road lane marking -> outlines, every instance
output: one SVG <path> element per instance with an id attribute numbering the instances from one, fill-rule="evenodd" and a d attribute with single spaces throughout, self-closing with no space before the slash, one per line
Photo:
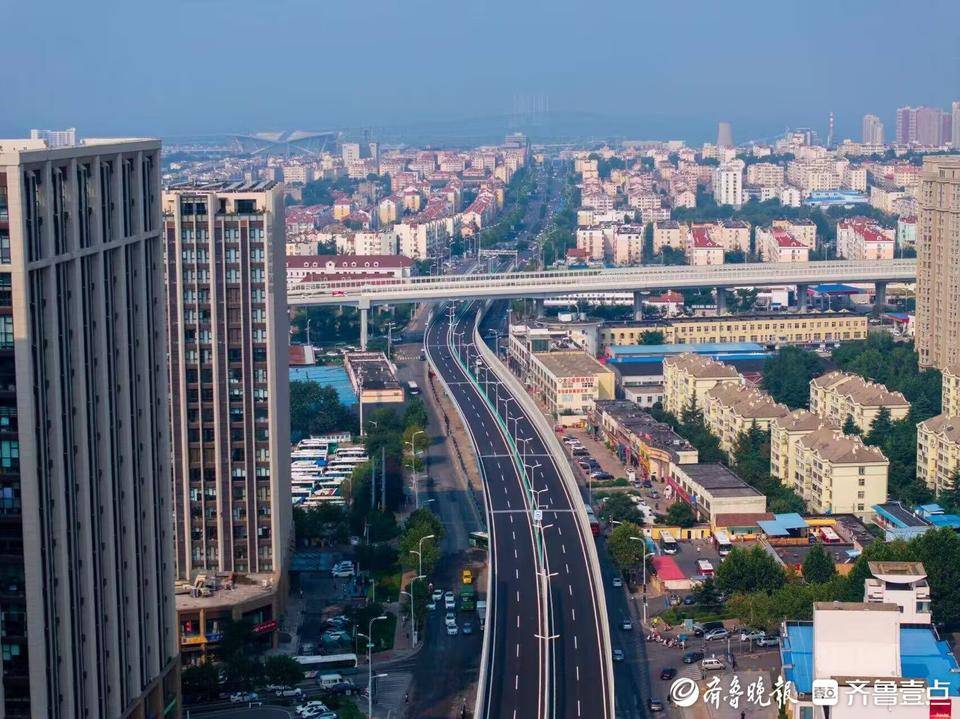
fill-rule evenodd
<path id="1" fill-rule="evenodd" d="M 518 604 L 520 601 L 520 597 L 519 590 L 517 590 L 516 593 L 516 598 Z"/>
<path id="2" fill-rule="evenodd" d="M 561 547 L 562 553 L 565 554 L 566 552 L 565 547 L 566 546 L 562 544 Z"/>
<path id="3" fill-rule="evenodd" d="M 570 596 L 573 596 L 572 587 L 572 585 L 568 585 L 568 591 Z"/>
<path id="4" fill-rule="evenodd" d="M 515 675 L 515 691 L 518 690 L 519 675 Z"/>
<path id="5" fill-rule="evenodd" d="M 519 657 L 520 651 L 520 645 L 518 642 L 516 645 L 516 657 Z"/>
<path id="6" fill-rule="evenodd" d="M 520 626 L 520 619 L 519 614 L 516 619 L 516 624 L 518 629 Z"/>
<path id="7" fill-rule="evenodd" d="M 576 635 L 575 634 L 573 638 L 574 640 L 574 647 L 576 651 L 578 648 L 578 640 Z"/>
<path id="8" fill-rule="evenodd" d="M 519 579 L 519 572 L 518 568 L 515 568 L 515 578 L 518 579 Z"/>
<path id="9" fill-rule="evenodd" d="M 578 717 L 581 716 L 581 703 L 579 699 L 577 701 L 577 715 Z"/>
<path id="10" fill-rule="evenodd" d="M 514 531 L 513 530 L 511 531 L 513 540 L 516 541 L 516 536 Z"/>
<path id="11" fill-rule="evenodd" d="M 558 532 L 562 537 L 562 528 L 558 525 L 557 528 Z"/>
<path id="12" fill-rule="evenodd" d="M 567 574 L 570 574 L 570 569 L 568 564 L 566 562 L 565 565 L 565 569 Z"/>
<path id="13" fill-rule="evenodd" d="M 574 608 L 571 608 L 571 612 L 572 620 L 575 621 L 576 621 L 576 613 Z"/>
<path id="14" fill-rule="evenodd" d="M 514 548 L 514 551 L 515 559 L 518 559 L 518 553 L 516 548 Z"/>
<path id="15" fill-rule="evenodd" d="M 576 673 L 576 681 L 580 682 L 580 677 L 579 666 L 577 666 L 575 667 Z"/>

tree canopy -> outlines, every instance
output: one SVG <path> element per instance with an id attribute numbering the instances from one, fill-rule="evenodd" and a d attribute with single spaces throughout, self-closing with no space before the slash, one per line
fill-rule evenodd
<path id="1" fill-rule="evenodd" d="M 630 538 L 635 537 L 643 538 L 641 527 L 628 521 L 616 526 L 610 534 L 607 540 L 607 547 L 614 564 L 622 571 L 627 571 L 639 567 L 645 551 L 644 543 Z"/>
<path id="2" fill-rule="evenodd" d="M 335 431 L 352 430 L 356 424 L 353 413 L 341 403 L 334 389 L 309 380 L 305 381 L 290 381 L 290 406 L 291 440 L 296 441 L 307 436 L 324 434 Z"/>
<path id="3" fill-rule="evenodd" d="M 679 500 L 670 505 L 664 518 L 664 522 L 669 525 L 674 525 L 683 528 L 688 528 L 693 526 L 696 522 L 696 516 L 691 506 L 682 500 Z"/>
<path id="4" fill-rule="evenodd" d="M 810 380 L 823 373 L 824 364 L 821 358 L 813 352 L 792 346 L 784 346 L 777 354 L 766 361 L 762 373 L 762 387 L 778 402 L 785 404 L 792 409 L 809 407 Z"/>
<path id="5" fill-rule="evenodd" d="M 816 542 L 810 549 L 802 564 L 803 577 L 806 581 L 814 583 L 821 583 L 831 580 L 836 574 L 836 570 L 834 560 L 825 549 L 822 543 Z"/>
<path id="6" fill-rule="evenodd" d="M 786 574 L 781 564 L 761 547 L 756 545 L 748 549 L 734 547 L 716 570 L 716 584 L 722 591 L 747 593 L 761 591 L 771 592 L 782 587 L 786 579 Z"/>

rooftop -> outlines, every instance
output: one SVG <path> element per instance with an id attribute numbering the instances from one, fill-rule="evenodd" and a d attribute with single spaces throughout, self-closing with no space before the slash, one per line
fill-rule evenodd
<path id="1" fill-rule="evenodd" d="M 344 354 L 344 361 L 349 373 L 355 374 L 359 373 L 362 377 L 362 388 L 367 389 L 394 389 L 400 386 L 393 366 L 382 352 L 354 352 Z"/>
<path id="2" fill-rule="evenodd" d="M 887 458 L 878 447 L 865 445 L 858 435 L 844 435 L 841 431 L 826 427 L 810 433 L 800 438 L 799 443 L 817 454 L 821 459 L 835 464 L 848 463 L 881 463 L 888 464 Z"/>
<path id="3" fill-rule="evenodd" d="M 648 413 L 641 411 L 634 403 L 624 400 L 600 400 L 596 402 L 594 411 L 596 415 L 606 414 L 610 416 L 622 427 L 650 445 L 670 452 L 687 451 L 694 451 L 693 445 L 679 435 L 668 425 L 658 421 Z"/>
<path id="4" fill-rule="evenodd" d="M 688 373 L 698 378 L 712 378 L 721 379 L 726 378 L 739 379 L 739 374 L 735 368 L 727 366 L 722 363 L 698 354 L 686 353 L 677 356 L 664 358 L 664 368 L 669 366 Z"/>
<path id="5" fill-rule="evenodd" d="M 691 482 L 695 483 L 712 496 L 739 496 L 760 495 L 762 494 L 725 466 L 718 463 L 707 463 L 705 464 L 691 464 L 679 465 L 675 468 L 677 474 L 686 476 Z"/>
<path id="6" fill-rule="evenodd" d="M 902 678 L 924 680 L 929 686 L 936 680 L 950 685 L 950 696 L 960 696 L 960 675 L 957 661 L 946 642 L 939 639 L 932 627 L 901 626 L 899 630 L 900 640 L 900 669 Z M 792 681 L 799 694 L 808 695 L 812 692 L 813 669 L 814 632 L 812 622 L 787 622 L 785 628 L 781 651 L 785 679 Z M 846 606 L 847 610 L 875 611 L 883 607 L 893 607 L 879 611 L 898 611 L 897 605 L 854 603 Z M 818 603 L 815 608 L 835 609 L 835 605 Z M 855 674 L 856 667 L 851 667 L 851 674 Z"/>
<path id="7" fill-rule="evenodd" d="M 814 431 L 826 426 L 820 417 L 805 409 L 797 409 L 784 416 L 778 417 L 774 421 L 777 426 L 789 432 L 804 431 Z"/>
<path id="8" fill-rule="evenodd" d="M 205 192 L 228 193 L 239 193 L 260 192 L 271 189 L 281 183 L 274 180 L 265 180 L 252 182 L 240 181 L 220 180 L 216 181 L 199 181 L 175 184 L 165 188 L 165 191 L 180 192 Z"/>
<path id="9" fill-rule="evenodd" d="M 590 376 L 605 372 L 611 372 L 611 370 L 583 351 L 560 351 L 558 352 L 547 352 L 533 353 L 533 357 L 537 359 L 550 373 L 557 377 L 577 377 Z"/>
<path id="10" fill-rule="evenodd" d="M 901 392 L 891 392 L 884 385 L 868 381 L 857 375 L 840 371 L 832 371 L 812 380 L 810 384 L 846 397 L 857 404 L 866 406 L 909 407 L 909 402 Z"/>

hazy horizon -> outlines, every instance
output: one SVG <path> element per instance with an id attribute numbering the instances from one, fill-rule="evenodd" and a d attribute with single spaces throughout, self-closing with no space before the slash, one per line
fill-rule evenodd
<path id="1" fill-rule="evenodd" d="M 894 110 L 900 105 L 948 106 L 960 93 L 960 4 L 934 0 L 904 6 L 891 0 L 834 4 L 819 0 L 775 4 L 743 0 L 734 7 L 695 2 L 671 7 L 616 0 L 601 4 L 574 0 L 511 2 L 496 0 L 465 6 L 431 0 L 320 4 L 306 0 L 275 0 L 269 4 L 240 0 L 172 0 L 158 8 L 111 0 L 81 6 L 58 0 L 48 3 L 4 3 L 7 32 L 0 54 L 7 109 L 0 116 L 0 136 L 25 136 L 31 127 L 77 127 L 81 136 L 122 135 L 188 136 L 287 129 L 336 130 L 367 127 L 386 138 L 487 138 L 507 129 L 521 129 L 538 139 L 606 138 L 712 140 L 719 120 L 732 122 L 735 141 L 772 138 L 788 127 L 811 127 L 825 136 L 829 111 L 836 114 L 836 138 L 858 138 L 861 116 L 867 112 L 880 115 L 892 137 Z"/>

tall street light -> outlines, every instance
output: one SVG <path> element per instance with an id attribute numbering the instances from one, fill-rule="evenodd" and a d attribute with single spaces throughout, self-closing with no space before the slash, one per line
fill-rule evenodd
<path id="1" fill-rule="evenodd" d="M 418 557 L 418 575 L 423 575 L 422 566 L 422 542 L 426 540 L 435 538 L 435 535 L 429 534 L 421 538 L 418 542 L 418 550 L 408 550 L 412 553 L 416 554 Z"/>
<path id="2" fill-rule="evenodd" d="M 368 717 L 373 717 L 372 706 L 373 701 L 372 699 L 373 695 L 372 682 L 373 678 L 372 659 L 372 650 L 373 646 L 372 637 L 372 626 L 375 621 L 384 621 L 388 619 L 384 614 L 371 619 L 368 624 L 368 633 L 364 635 L 358 631 L 358 635 L 366 636 L 367 640 L 368 662 Z"/>
<path id="3" fill-rule="evenodd" d="M 642 621 L 645 626 L 647 620 L 647 608 L 646 585 L 646 557 L 653 553 L 647 552 L 647 547 L 646 540 L 640 537 L 630 536 L 629 539 L 635 541 L 641 542 L 643 547 L 643 552 L 641 561 L 642 565 L 642 597 L 643 601 L 642 608 Z"/>

